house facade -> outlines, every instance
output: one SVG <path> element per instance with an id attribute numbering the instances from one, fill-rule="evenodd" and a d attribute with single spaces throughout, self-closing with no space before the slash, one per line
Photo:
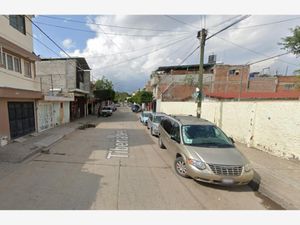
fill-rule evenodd
<path id="1" fill-rule="evenodd" d="M 37 77 L 41 80 L 42 84 L 41 88 L 44 94 L 44 99 L 38 102 L 38 112 L 40 125 L 39 130 L 47 129 L 59 125 L 87 116 L 90 108 L 89 104 L 91 104 L 90 97 L 90 69 L 85 59 L 81 57 L 77 57 L 75 58 L 46 58 L 37 63 Z"/>
<path id="2" fill-rule="evenodd" d="M 29 19 L 31 16 L 12 15 L 7 15 L 3 16 L 0 16 L 0 70 L 0 138 L 14 139 L 31 133 L 37 131 L 37 114 L 36 107 L 37 101 L 43 97 L 42 95 L 40 82 L 36 75 L 36 61 L 41 60 L 33 52 L 32 25 Z"/>

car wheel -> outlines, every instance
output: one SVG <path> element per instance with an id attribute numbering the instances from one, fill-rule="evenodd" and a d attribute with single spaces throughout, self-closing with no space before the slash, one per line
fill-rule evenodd
<path id="1" fill-rule="evenodd" d="M 159 146 L 161 149 L 165 149 L 166 148 L 163 143 L 161 137 L 159 135 L 159 141 L 158 139 L 159 145 Z"/>
<path id="2" fill-rule="evenodd" d="M 187 170 L 184 159 L 182 157 L 178 157 L 178 159 L 177 157 L 174 164 L 175 168 L 175 169 L 178 175 L 182 176 L 183 177 L 188 178 L 189 176 L 187 174 Z"/>

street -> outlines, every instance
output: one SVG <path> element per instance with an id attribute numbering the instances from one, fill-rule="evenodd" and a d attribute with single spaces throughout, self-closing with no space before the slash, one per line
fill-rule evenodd
<path id="1" fill-rule="evenodd" d="M 139 122 L 136 114 L 132 113 L 128 107 L 121 107 L 110 117 L 95 118 L 96 127 L 77 130 L 53 146 L 48 153 L 39 154 L 26 161 L 13 172 L 0 179 L 0 209 L 64 210 L 79 209 L 97 209 L 125 210 L 129 209 L 144 210 L 148 209 L 157 210 L 168 210 L 213 209 L 217 210 L 226 209 L 281 209 L 281 207 L 265 197 L 254 191 L 248 186 L 232 187 L 221 187 L 202 183 L 180 177 L 175 172 L 173 166 L 174 161 L 165 149 L 160 149 L 157 143 L 157 138 L 150 135 L 146 127 Z M 123 145 L 127 145 L 124 140 L 128 140 L 128 148 L 126 152 L 115 151 L 108 157 L 109 149 L 116 149 L 117 135 L 123 134 Z"/>

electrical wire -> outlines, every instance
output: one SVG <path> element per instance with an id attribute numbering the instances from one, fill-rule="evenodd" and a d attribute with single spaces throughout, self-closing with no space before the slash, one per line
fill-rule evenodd
<path id="1" fill-rule="evenodd" d="M 127 62 L 132 61 L 136 59 L 138 59 L 145 56 L 149 55 L 166 48 L 171 46 L 177 44 L 177 43 L 190 38 L 192 37 L 187 37 L 182 39 L 181 39 L 164 46 L 158 49 L 156 49 L 147 53 L 143 54 L 133 58 L 131 58 L 127 60 L 114 64 L 105 66 L 101 68 L 101 69 L 110 67 L 119 65 Z"/>
<path id="2" fill-rule="evenodd" d="M 57 20 L 66 21 L 75 23 L 88 24 L 101 26 L 108 27 L 120 28 L 124 29 L 137 30 L 153 31 L 160 32 L 177 32 L 177 31 L 168 30 L 162 29 L 142 28 L 131 27 L 115 25 L 111 25 L 99 23 L 91 22 L 86 22 L 72 19 L 66 18 L 57 17 L 41 15 L 41 16 L 38 17 L 43 17 Z M 180 31 L 178 32 L 183 32 L 184 31 Z"/>
<path id="3" fill-rule="evenodd" d="M 183 24 L 188 26 L 194 30 L 194 29 L 198 30 L 199 28 L 193 25 L 189 24 L 174 17 L 167 15 L 163 15 L 166 17 L 178 22 L 179 23 Z"/>
<path id="4" fill-rule="evenodd" d="M 271 57 L 263 53 L 259 52 L 256 51 L 240 45 L 233 42 L 225 39 L 221 37 L 216 36 L 217 38 L 229 43 L 238 47 L 242 49 L 246 50 L 255 54 L 260 55 L 267 57 Z M 300 66 L 299 65 L 285 61 L 285 60 L 278 59 L 278 61 L 280 61 L 284 63 L 296 66 Z"/>
<path id="5" fill-rule="evenodd" d="M 108 35 L 121 36 L 138 37 L 167 37 L 177 35 L 182 35 L 180 34 L 164 34 L 162 35 L 152 34 L 146 35 L 148 34 L 136 34 L 118 33 L 111 33 L 107 32 L 104 34 Z M 45 23 L 43 22 L 35 22 L 38 24 L 44 25 L 46 26 L 55 27 L 57 28 L 71 30 L 80 32 L 93 33 L 93 34 L 98 33 L 95 31 L 82 29 L 69 27 L 57 25 Z M 99 27 L 101 30 L 103 33 L 103 29 L 100 27 Z M 187 31 L 186 33 L 188 33 Z"/>
<path id="6" fill-rule="evenodd" d="M 292 53 L 290 52 L 292 51 L 284 53 L 283 53 L 273 56 L 260 60 L 250 63 L 246 64 L 248 65 L 252 65 L 265 61 L 278 57 Z"/>
<path id="7" fill-rule="evenodd" d="M 229 30 L 238 29 L 244 29 L 255 28 L 265 26 L 276 24 L 290 21 L 300 19 L 300 16 L 296 17 L 293 18 L 289 19 L 288 19 L 277 21 L 271 22 L 269 23 L 259 24 L 248 26 L 242 27 L 238 27 L 229 29 Z"/>

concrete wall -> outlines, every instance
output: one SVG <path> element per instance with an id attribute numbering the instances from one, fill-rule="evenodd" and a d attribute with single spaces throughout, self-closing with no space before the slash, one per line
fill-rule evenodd
<path id="1" fill-rule="evenodd" d="M 24 68 L 22 68 L 23 73 L 22 74 L 0 67 L 0 87 L 7 87 L 19 89 L 30 90 L 35 91 L 39 91 L 41 90 L 40 86 L 40 82 L 38 78 L 36 78 L 33 74 L 33 78 L 29 78 L 24 76 Z M 32 73 L 35 73 L 34 72 L 34 65 L 35 64 L 31 63 L 32 69 Z M 21 59 L 22 64 L 21 62 L 22 67 L 24 66 L 23 61 L 23 59 Z"/>
<path id="2" fill-rule="evenodd" d="M 218 126 L 222 128 L 227 135 L 234 138 L 237 141 L 246 144 L 250 147 L 254 147 L 278 156 L 286 158 L 300 159 L 300 116 L 296 113 L 300 113 L 300 101 L 260 101 L 238 102 L 224 102 L 204 101 L 202 104 L 202 117 L 214 123 Z M 170 114 L 196 114 L 196 103 L 190 102 L 160 102 L 160 111 Z"/>
<path id="3" fill-rule="evenodd" d="M 17 30 L 13 27 L 9 25 L 9 16 L 0 16 L 0 36 L 1 36 L 6 39 L 23 48 L 30 52 L 33 52 L 33 45 L 32 38 L 30 35 L 26 34 L 26 35 Z M 27 33 L 31 34 L 32 36 L 32 26 L 30 21 L 25 17 L 25 22 L 26 26 L 25 28 Z"/>
<path id="4" fill-rule="evenodd" d="M 42 61 L 36 62 L 37 73 L 37 77 L 42 79 L 42 92 L 44 93 L 48 93 L 51 88 L 51 75 L 52 77 L 53 88 L 61 88 L 64 93 L 69 91 L 68 90 L 67 83 L 72 82 L 72 80 L 67 82 L 67 76 L 68 78 L 72 77 L 76 77 L 75 70 L 72 71 L 72 70 L 68 68 L 67 61 L 63 60 L 52 60 L 48 61 Z M 74 74 L 67 75 L 68 71 Z M 72 87 L 75 85 L 71 85 Z"/>
<path id="5" fill-rule="evenodd" d="M 157 112 L 163 112 L 167 114 L 180 115 L 192 115 L 196 116 L 196 112 L 197 106 L 194 102 L 160 102 L 160 104 L 157 104 Z"/>

